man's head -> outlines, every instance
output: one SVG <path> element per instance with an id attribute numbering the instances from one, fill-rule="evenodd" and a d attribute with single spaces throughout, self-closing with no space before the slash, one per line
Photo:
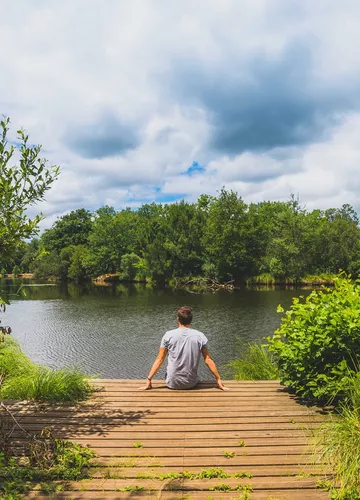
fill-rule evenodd
<path id="1" fill-rule="evenodd" d="M 189 325 L 193 319 L 192 308 L 188 306 L 183 306 L 178 310 L 177 315 L 177 319 L 180 324 L 184 326 Z"/>

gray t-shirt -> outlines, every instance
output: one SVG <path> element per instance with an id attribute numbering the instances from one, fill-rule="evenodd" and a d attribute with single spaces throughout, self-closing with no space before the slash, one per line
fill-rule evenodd
<path id="1" fill-rule="evenodd" d="M 166 374 L 166 385 L 172 389 L 189 389 L 195 386 L 198 382 L 197 373 L 202 348 L 207 346 L 208 339 L 202 332 L 189 328 L 179 328 L 166 332 L 161 341 L 161 347 L 168 349 L 168 364 Z"/>

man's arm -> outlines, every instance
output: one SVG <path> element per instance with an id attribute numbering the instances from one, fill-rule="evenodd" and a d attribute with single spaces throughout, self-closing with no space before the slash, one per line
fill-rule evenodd
<path id="1" fill-rule="evenodd" d="M 165 360 L 168 350 L 167 348 L 160 347 L 158 355 L 154 362 L 152 367 L 147 378 L 147 381 L 145 386 L 139 388 L 139 390 L 148 390 L 152 388 L 152 386 L 151 381 L 154 375 L 155 375 L 162 365 L 164 360 Z"/>
<path id="2" fill-rule="evenodd" d="M 215 376 L 217 385 L 220 389 L 226 391 L 230 390 L 230 388 L 225 387 L 222 382 L 217 368 L 215 363 L 211 357 L 209 352 L 207 348 L 203 347 L 201 352 L 204 358 L 204 361 L 207 366 L 213 375 Z"/>

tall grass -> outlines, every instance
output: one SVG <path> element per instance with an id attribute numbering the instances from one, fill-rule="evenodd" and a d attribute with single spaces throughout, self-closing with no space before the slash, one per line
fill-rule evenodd
<path id="1" fill-rule="evenodd" d="M 91 387 L 83 374 L 75 370 L 63 369 L 58 371 L 44 367 L 36 365 L 29 360 L 21 350 L 17 343 L 12 338 L 6 338 L 4 342 L 0 344 L 0 397 L 4 399 L 27 400 L 32 400 L 53 402 L 64 401 L 79 401 L 87 398 L 92 391 Z"/>
<path id="2" fill-rule="evenodd" d="M 249 343 L 240 358 L 230 362 L 227 366 L 233 378 L 237 380 L 277 380 L 280 376 L 278 367 L 274 355 L 269 352 L 267 345 L 253 343 Z"/>
<path id="3" fill-rule="evenodd" d="M 328 463 L 334 471 L 335 475 L 335 483 L 338 489 L 333 491 L 332 498 L 342 500 L 351 500 L 360 499 L 360 373 L 358 373 L 350 379 L 348 390 L 345 396 L 344 402 L 339 404 L 338 414 L 332 416 L 331 420 L 326 422 L 321 425 L 316 434 L 316 453 L 320 459 Z"/>

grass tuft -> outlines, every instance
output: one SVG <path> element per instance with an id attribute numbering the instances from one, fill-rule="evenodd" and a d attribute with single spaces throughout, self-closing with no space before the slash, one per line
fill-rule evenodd
<path id="1" fill-rule="evenodd" d="M 32 400 L 52 402 L 67 401 L 77 401 L 86 399 L 93 390 L 83 374 L 76 370 L 67 369 L 55 370 L 36 365 L 29 360 L 21 350 L 17 343 L 13 339 L 7 338 L 0 346 L 0 378 L 2 382 L 0 389 L 0 397 L 5 399 L 24 400 Z"/>
<path id="2" fill-rule="evenodd" d="M 319 428 L 316 434 L 316 453 L 322 461 L 327 462 L 335 472 L 335 483 L 340 487 L 336 490 L 334 489 L 332 493 L 332 498 L 347 500 L 348 499 L 360 499 L 360 427 L 360 373 L 358 373 L 349 381 L 349 388 L 343 403 L 340 403 L 338 414 L 333 416 L 332 419 L 322 424 Z"/>
<path id="3" fill-rule="evenodd" d="M 257 344 L 253 344 L 249 343 L 241 358 L 230 362 L 227 366 L 229 367 L 232 373 L 232 377 L 237 380 L 278 380 L 280 377 L 279 370 L 274 355 L 270 353 L 267 345 Z"/>

